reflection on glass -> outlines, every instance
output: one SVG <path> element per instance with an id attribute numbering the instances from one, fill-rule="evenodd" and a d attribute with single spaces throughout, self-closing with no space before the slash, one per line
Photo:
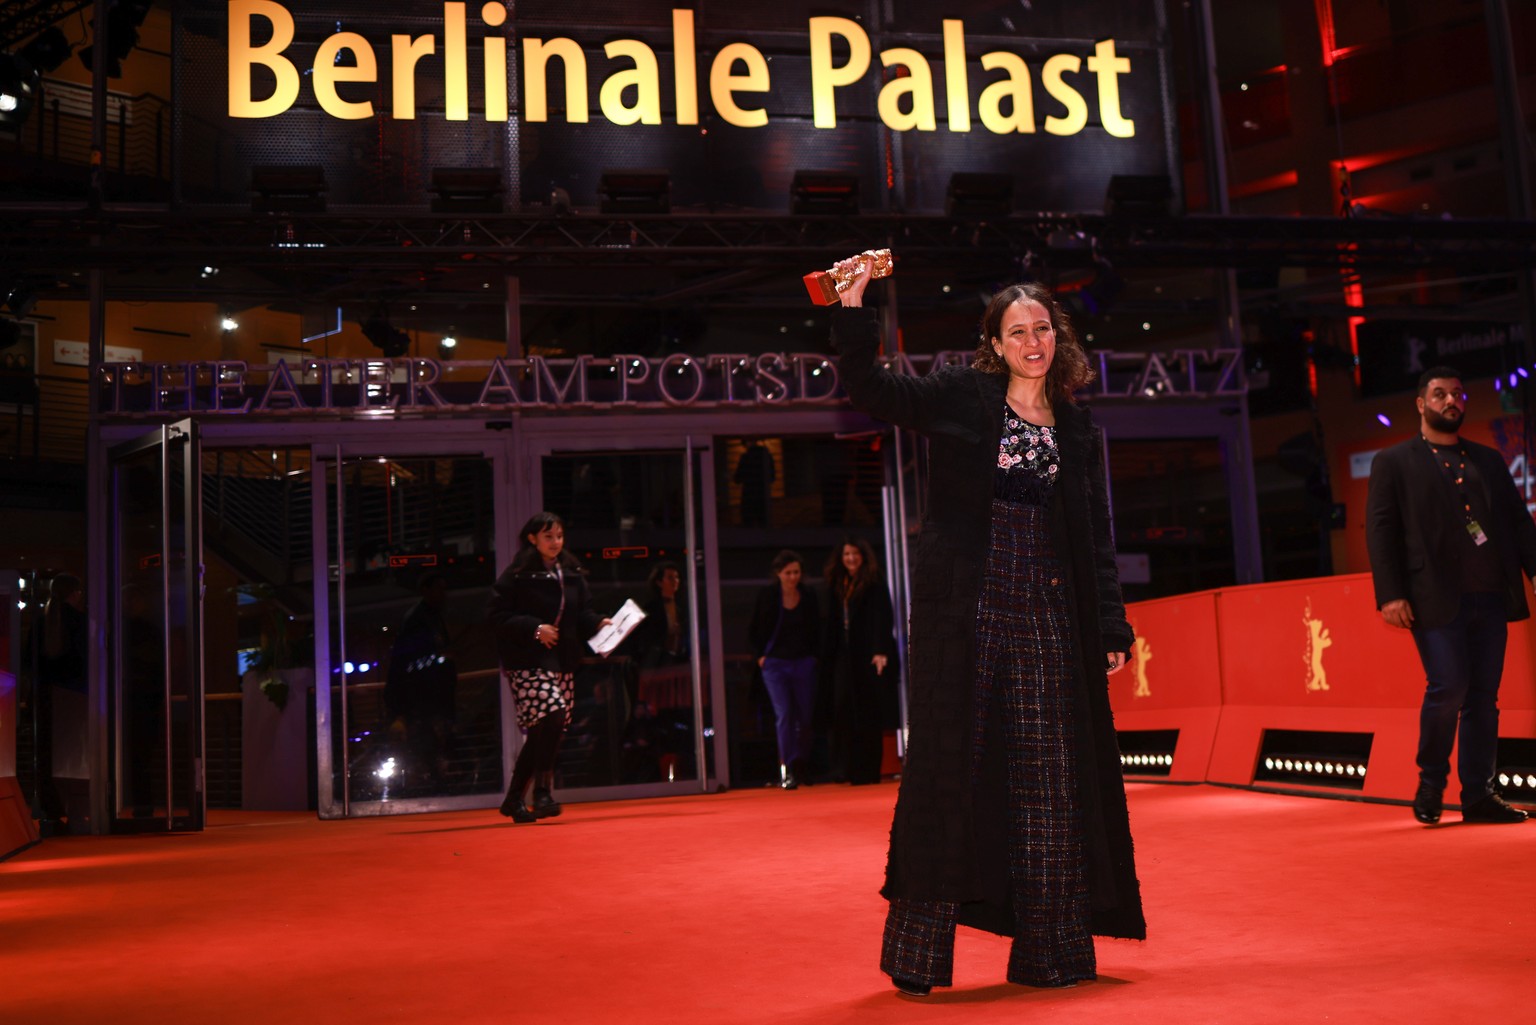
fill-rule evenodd
<path id="1" fill-rule="evenodd" d="M 556 785 L 567 788 L 668 782 L 698 778 L 688 586 L 690 559 L 700 580 L 704 567 L 686 551 L 684 453 L 672 452 L 589 452 L 545 457 L 543 468 L 545 505 L 567 522 L 567 546 L 588 568 L 593 610 L 611 617 L 627 599 L 636 601 L 647 617 L 611 656 L 585 658 L 575 674 L 575 709 L 558 758 Z M 707 724 L 709 687 L 706 679 L 701 682 Z"/>
<path id="2" fill-rule="evenodd" d="M 186 577 L 185 469 L 180 448 L 171 448 L 164 464 L 171 469 L 168 480 L 162 475 L 162 449 L 154 446 L 119 460 L 115 472 L 115 495 L 119 529 L 116 566 L 117 608 L 114 636 L 117 755 L 116 817 L 124 819 L 163 820 L 188 824 L 194 814 L 200 816 L 202 796 L 196 783 L 201 708 L 194 708 L 192 698 L 201 696 L 193 672 L 196 638 L 191 635 Z M 162 524 L 169 527 L 169 536 L 162 536 Z"/>
<path id="3" fill-rule="evenodd" d="M 484 597 L 495 577 L 494 504 L 490 462 L 478 457 L 369 457 L 344 460 L 341 472 L 343 522 L 336 524 L 336 502 L 331 505 L 332 566 L 331 680 L 335 793 L 339 799 L 344 781 L 352 802 L 395 802 L 500 792 L 503 783 L 500 684 L 494 647 L 483 617 Z M 339 529 L 343 550 L 334 548 Z"/>
<path id="4" fill-rule="evenodd" d="M 777 552 L 790 547 L 803 556 L 804 584 L 815 592 L 822 611 L 840 608 L 830 595 L 821 569 L 849 537 L 866 541 L 877 563 L 887 565 L 882 488 L 886 485 L 889 433 L 871 433 L 848 436 L 818 435 L 722 439 L 715 445 L 717 502 L 723 520 L 719 535 L 720 584 L 733 786 L 779 785 L 781 778 L 774 710 L 748 636 L 758 592 L 776 580 L 768 569 Z M 827 730 L 832 714 L 834 692 L 832 674 L 823 672 L 817 688 L 817 734 L 808 761 L 810 778 L 817 781 L 846 777 L 846 767 L 834 765 Z M 882 746 L 895 740 L 891 717 L 882 708 Z"/>

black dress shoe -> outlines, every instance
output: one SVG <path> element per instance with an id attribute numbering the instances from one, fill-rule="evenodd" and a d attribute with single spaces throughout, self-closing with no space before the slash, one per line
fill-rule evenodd
<path id="1" fill-rule="evenodd" d="M 1467 822 L 1511 824 L 1525 821 L 1528 817 L 1526 812 L 1511 806 L 1497 793 L 1491 793 L 1472 804 L 1464 806 L 1462 810 L 1462 821 Z"/>
<path id="2" fill-rule="evenodd" d="M 504 802 L 499 809 L 501 815 L 509 817 L 518 823 L 531 823 L 536 821 L 538 816 L 526 806 L 520 798 L 514 801 Z"/>
<path id="3" fill-rule="evenodd" d="M 1442 790 L 1430 783 L 1420 782 L 1413 803 L 1413 814 L 1418 821 L 1425 824 L 1435 824 L 1440 820 L 1443 807 L 1443 799 Z"/>
<path id="4" fill-rule="evenodd" d="M 559 816 L 564 808 L 554 800 L 550 791 L 540 788 L 535 788 L 532 812 L 536 818 L 545 818 Z"/>
<path id="5" fill-rule="evenodd" d="M 789 790 L 793 790 L 798 788 L 799 782 L 793 769 L 790 765 L 781 765 L 781 780 L 780 785 L 782 789 Z"/>
<path id="6" fill-rule="evenodd" d="M 893 984 L 898 991 L 904 994 L 915 997 L 927 997 L 931 991 L 931 985 L 893 977 Z"/>

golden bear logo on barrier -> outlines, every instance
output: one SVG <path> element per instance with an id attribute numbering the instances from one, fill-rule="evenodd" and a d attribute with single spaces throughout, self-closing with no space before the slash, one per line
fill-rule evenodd
<path id="1" fill-rule="evenodd" d="M 1132 696 L 1137 698 L 1151 696 L 1151 692 L 1147 670 L 1147 663 L 1153 659 L 1152 649 L 1149 639 L 1138 631 L 1130 653 L 1135 682 Z"/>
<path id="2" fill-rule="evenodd" d="M 1310 596 L 1308 596 L 1302 619 L 1307 631 L 1304 661 L 1306 668 L 1306 691 L 1326 691 L 1330 689 L 1327 678 L 1327 672 L 1323 662 L 1323 653 L 1332 643 L 1329 631 L 1321 619 L 1314 616 Z"/>

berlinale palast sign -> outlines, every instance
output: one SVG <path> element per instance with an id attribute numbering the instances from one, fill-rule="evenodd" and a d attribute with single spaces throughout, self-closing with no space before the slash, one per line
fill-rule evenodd
<path id="1" fill-rule="evenodd" d="M 443 3 L 441 33 L 392 33 L 381 53 L 365 35 L 340 30 L 323 39 L 305 68 L 287 53 L 297 31 L 292 13 L 275 0 L 230 0 L 228 30 L 228 115 L 237 118 L 275 117 L 294 107 L 306 79 L 321 110 L 338 119 L 415 119 L 419 62 L 440 53 L 446 120 L 470 119 L 470 60 L 482 62 L 484 95 L 479 105 L 487 122 L 509 119 L 508 39 L 493 32 L 507 24 L 507 9 L 501 2 L 486 3 L 480 10 L 482 40 L 477 54 L 470 51 L 467 3 Z M 1110 137 L 1133 138 L 1137 125 L 1121 113 L 1121 77 L 1133 74 L 1132 60 L 1118 53 L 1115 38 L 1095 40 L 1086 59 L 1073 51 L 1048 54 L 1034 70 L 1019 53 L 997 49 L 968 60 L 964 21 L 946 17 L 941 24 L 942 55 L 938 67 L 917 48 L 890 46 L 877 54 L 887 80 L 875 100 L 878 119 L 893 131 L 937 130 L 938 79 L 942 79 L 947 131 L 971 132 L 970 76 L 986 77 L 974 111 L 982 127 L 995 134 L 1036 132 L 1035 77 L 1056 110 L 1038 125 L 1047 133 L 1070 137 L 1089 125 L 1088 84 L 1079 81 L 1085 69 L 1092 82 L 1099 124 Z M 550 121 L 549 78 L 562 75 L 567 123 L 588 122 L 589 75 L 599 74 L 598 105 L 603 117 L 615 125 L 663 124 L 663 90 L 668 88 L 675 124 L 698 125 L 705 93 L 715 115 L 731 126 L 754 129 L 770 124 L 768 109 L 754 101 L 773 88 L 772 67 L 762 48 L 739 40 L 719 46 L 707 64 L 707 90 L 700 89 L 694 10 L 674 8 L 671 13 L 672 79 L 664 85 L 656 47 L 637 38 L 612 39 L 603 45 L 607 68 L 589 69 L 585 48 L 575 38 L 521 36 L 522 120 Z M 874 63 L 870 35 L 857 20 L 834 16 L 812 16 L 806 25 L 805 53 L 814 127 L 837 128 L 838 91 L 862 81 Z M 379 110 L 366 87 L 380 82 L 380 63 L 387 63 L 392 84 L 386 111 Z M 260 66 L 276 81 L 268 94 L 256 96 L 252 71 Z"/>
<path id="2" fill-rule="evenodd" d="M 435 0 L 183 0 L 176 53 L 184 139 L 178 153 L 186 186 L 204 198 L 235 202 L 246 199 L 247 165 L 321 166 L 330 205 L 419 206 L 435 168 L 497 168 L 508 204 L 588 209 L 600 202 L 599 178 L 609 170 L 664 169 L 673 209 L 785 211 L 797 171 L 832 172 L 857 179 L 859 210 L 944 211 L 954 174 L 1010 177 L 1015 210 L 1075 212 L 1100 209 L 1113 175 L 1178 176 L 1168 34 L 1162 0 L 1035 0 L 1030 4 L 977 0 L 821 0 L 811 5 L 772 0 L 508 0 L 445 3 Z"/>

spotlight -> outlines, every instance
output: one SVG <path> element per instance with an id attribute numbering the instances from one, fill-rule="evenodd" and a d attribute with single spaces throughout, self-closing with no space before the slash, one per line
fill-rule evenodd
<path id="1" fill-rule="evenodd" d="M 317 165 L 258 165 L 251 168 L 252 211 L 259 213 L 284 212 L 324 212 L 326 208 L 325 194 L 327 190 L 324 168 Z"/>
<path id="2" fill-rule="evenodd" d="M 457 346 L 457 340 L 451 333 L 443 337 L 440 342 L 440 347 L 451 350 Z"/>
<path id="3" fill-rule="evenodd" d="M 859 205 L 859 180 L 857 174 L 835 171 L 798 170 L 793 177 L 791 187 L 791 213 L 795 215 L 821 214 L 842 215 L 858 214 Z"/>
<path id="4" fill-rule="evenodd" d="M 40 73 L 52 72 L 67 60 L 72 50 L 72 46 L 61 30 L 55 25 L 42 32 L 19 51 L 19 55 Z"/>
<path id="5" fill-rule="evenodd" d="M 0 126 L 9 125 L 19 126 L 26 120 L 35 102 L 40 82 L 40 75 L 26 60 L 16 54 L 0 53 Z"/>
<path id="6" fill-rule="evenodd" d="M 238 322 L 231 316 L 226 314 L 221 317 L 220 324 L 222 330 L 227 332 L 236 330 L 239 326 Z"/>
<path id="7" fill-rule="evenodd" d="M 152 5 L 152 0 L 114 0 L 106 20 L 107 64 L 107 74 L 109 78 L 119 78 L 123 75 L 121 63 L 138 43 L 139 37 L 137 29 L 142 25 Z M 87 69 L 94 70 L 97 43 L 101 42 L 99 25 L 96 36 L 91 45 L 80 50 L 80 59 Z"/>
<path id="8" fill-rule="evenodd" d="M 8 286 L 0 296 L 4 304 L 17 319 L 25 318 L 36 305 L 36 298 L 35 294 L 25 281 L 18 280 Z"/>
<path id="9" fill-rule="evenodd" d="M 635 169 L 631 170 L 607 170 L 602 173 L 599 183 L 600 212 L 606 214 L 665 214 L 670 212 L 670 175 L 666 170 Z"/>
<path id="10" fill-rule="evenodd" d="M 205 280 L 215 277 L 219 274 L 219 269 L 212 266 L 204 266 L 200 273 L 200 277 Z"/>
<path id="11" fill-rule="evenodd" d="M 431 170 L 431 190 L 434 195 L 430 209 L 436 213 L 499 213 L 503 211 L 502 171 L 496 168 L 440 168 Z"/>
<path id="12" fill-rule="evenodd" d="M 1013 207 L 1014 182 L 1011 175 L 999 174 L 957 172 L 951 175 L 946 194 L 946 216 L 983 219 L 1010 215 Z"/>

